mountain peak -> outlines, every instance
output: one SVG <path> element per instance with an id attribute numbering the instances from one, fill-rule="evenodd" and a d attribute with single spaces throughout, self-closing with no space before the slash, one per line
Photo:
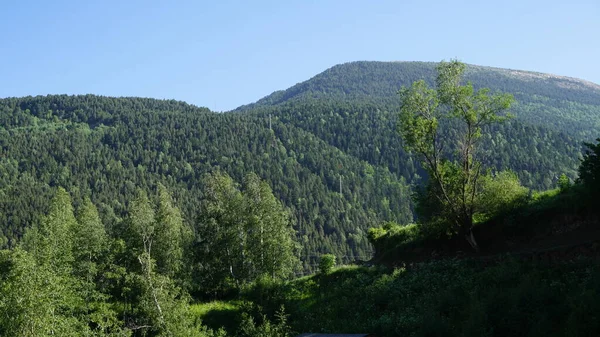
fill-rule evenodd
<path id="1" fill-rule="evenodd" d="M 436 62 L 406 61 L 393 61 L 389 62 L 375 61 L 354 61 L 336 65 L 303 82 L 297 84 L 285 90 L 277 91 L 251 104 L 240 107 L 235 110 L 245 110 L 258 106 L 271 106 L 304 99 L 316 99 L 354 101 L 365 101 L 390 105 L 398 105 L 396 92 L 403 86 L 408 86 L 418 79 L 423 79 L 432 84 L 434 80 Z M 551 98 L 570 101 L 575 100 L 589 104 L 600 105 L 600 85 L 587 81 L 575 78 L 537 72 L 492 67 L 468 64 L 465 78 L 473 83 L 475 87 L 488 87 L 493 90 L 499 90 L 515 94 L 520 93 L 531 95 L 539 95 Z"/>

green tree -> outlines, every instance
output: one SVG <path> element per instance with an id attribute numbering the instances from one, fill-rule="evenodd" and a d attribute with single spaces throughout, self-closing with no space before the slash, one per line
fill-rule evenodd
<path id="1" fill-rule="evenodd" d="M 481 183 L 481 189 L 476 202 L 477 206 L 476 211 L 483 214 L 484 216 L 489 217 L 504 213 L 521 205 L 525 204 L 529 195 L 529 189 L 521 185 L 517 176 L 514 172 L 508 171 L 503 171 L 498 173 L 484 176 Z"/>
<path id="2" fill-rule="evenodd" d="M 101 256 L 108 249 L 109 239 L 99 215 L 96 207 L 89 198 L 85 198 L 83 203 L 78 211 L 77 220 L 73 229 L 73 253 L 75 261 L 75 272 L 79 275 L 89 279 L 95 277 L 97 270 L 97 263 Z"/>
<path id="3" fill-rule="evenodd" d="M 99 285 L 107 282 L 107 274 L 113 275 L 106 265 L 114 262 L 109 260 L 110 239 L 106 232 L 95 205 L 86 197 L 77 212 L 77 221 L 73 229 L 73 254 L 74 258 L 73 275 L 77 281 L 77 291 L 84 301 L 80 310 L 85 313 L 84 317 L 89 323 L 94 334 L 107 335 L 126 335 L 127 331 L 122 328 L 123 324 L 119 321 L 117 313 L 109 303 L 109 296 L 98 289 Z"/>
<path id="4" fill-rule="evenodd" d="M 244 181 L 244 188 L 241 192 L 230 176 L 217 172 L 205 176 L 204 187 L 205 198 L 202 203 L 202 211 L 198 221 L 197 264 L 199 268 L 196 275 L 203 280 L 209 289 L 223 288 L 230 280 L 238 287 L 259 277 L 264 276 L 279 279 L 291 276 L 297 265 L 296 246 L 289 213 L 274 196 L 269 186 L 254 174 L 247 175 Z"/>
<path id="5" fill-rule="evenodd" d="M 561 192 L 565 191 L 570 188 L 572 184 L 571 181 L 565 173 L 562 173 L 559 177 L 557 182 L 558 188 L 559 188 Z"/>
<path id="6" fill-rule="evenodd" d="M 319 268 L 320 273 L 325 275 L 330 273 L 335 265 L 336 263 L 336 259 L 335 255 L 331 254 L 325 254 L 320 257 Z"/>
<path id="7" fill-rule="evenodd" d="M 128 239 L 128 243 L 132 252 L 140 263 L 147 263 L 143 268 L 151 269 L 150 258 L 152 255 L 153 244 L 155 239 L 155 213 L 154 209 L 145 191 L 139 190 L 138 195 L 131 203 L 127 221 L 130 235 Z M 148 258 L 141 259 L 142 255 Z"/>
<path id="8" fill-rule="evenodd" d="M 137 197 L 131 204 L 128 220 L 131 231 L 137 235 L 133 243 L 138 245 L 136 257 L 140 267 L 139 271 L 128 274 L 128 286 L 131 290 L 132 311 L 134 319 L 133 328 L 151 336 L 206 336 L 208 332 L 202 328 L 194 319 L 189 310 L 188 295 L 176 285 L 171 278 L 181 266 L 183 251 L 182 241 L 185 234 L 190 235 L 184 229 L 183 221 L 179 211 L 172 203 L 171 197 L 164 186 L 159 185 L 159 194 L 158 209 L 155 214 L 152 204 L 145 193 L 140 191 Z M 157 267 L 156 255 L 161 263 Z"/>
<path id="9" fill-rule="evenodd" d="M 88 329 L 85 325 L 85 320 L 78 314 L 78 310 L 82 305 L 82 298 L 76 295 L 74 280 L 67 275 L 55 273 L 51 264 L 37 260 L 35 256 L 19 247 L 3 256 L 3 264 L 10 269 L 0 284 L 0 336 L 47 336 L 51 335 L 74 336 L 85 333 Z"/>
<path id="10" fill-rule="evenodd" d="M 77 225 L 70 196 L 63 188 L 59 188 L 51 202 L 50 209 L 40 224 L 27 232 L 22 245 L 10 253 L 7 260 L 9 267 L 9 271 L 1 290 L 4 297 L 0 302 L 0 316 L 8 321 L 1 324 L 4 336 L 75 335 L 77 331 L 83 332 L 88 331 L 87 323 L 87 313 L 81 309 L 85 307 L 79 283 L 72 273 L 74 261 L 73 246 L 73 231 Z"/>
<path id="11" fill-rule="evenodd" d="M 598 144 L 584 143 L 587 148 L 584 154 L 582 162 L 579 168 L 579 181 L 590 191 L 594 194 L 598 194 L 600 190 L 600 137 L 596 140 Z"/>
<path id="12" fill-rule="evenodd" d="M 246 224 L 246 230 L 248 234 L 248 262 L 252 268 L 250 278 L 254 278 L 265 275 L 275 279 L 281 279 L 286 278 L 292 274 L 298 262 L 296 255 L 296 246 L 293 239 L 295 234 L 290 221 L 291 216 L 279 200 L 275 198 L 269 185 L 255 174 L 251 173 L 246 176 L 244 183 L 243 197 L 245 202 Z"/>
<path id="13" fill-rule="evenodd" d="M 153 258 L 156 260 L 158 271 L 163 274 L 172 277 L 181 270 L 183 262 L 184 249 L 192 238 L 192 231 L 185 224 L 179 208 L 174 206 L 172 198 L 165 186 L 159 183 L 158 188 L 158 206 L 156 214 L 155 242 L 153 250 Z"/>
<path id="14" fill-rule="evenodd" d="M 37 261 L 45 263 L 50 263 L 56 273 L 70 274 L 74 260 L 73 252 L 73 231 L 77 225 L 77 221 L 75 217 L 70 195 L 65 189 L 61 187 L 57 191 L 50 204 L 50 209 L 39 225 L 32 228 L 27 234 L 24 239 L 25 249 L 35 256 Z"/>
<path id="15" fill-rule="evenodd" d="M 438 201 L 445 216 L 448 220 L 453 232 L 463 235 L 475 251 L 480 250 L 472 233 L 473 221 L 483 168 L 477 152 L 483 128 L 488 125 L 506 120 L 510 115 L 504 113 L 514 100 L 511 94 L 491 94 L 488 88 L 475 90 L 470 82 L 465 85 L 460 84 L 466 65 L 455 60 L 450 62 L 441 62 L 437 68 L 436 87 L 432 89 L 422 80 L 414 82 L 411 87 L 401 89 L 399 93 L 402 102 L 400 113 L 399 132 L 404 141 L 405 148 L 418 154 L 424 167 L 428 172 L 433 195 Z M 439 125 L 451 126 L 453 137 L 442 138 Z M 455 154 L 447 153 L 452 141 L 459 147 Z"/>
<path id="16" fill-rule="evenodd" d="M 226 174 L 215 172 L 204 175 L 203 179 L 204 197 L 200 205 L 201 209 L 197 224 L 197 241 L 195 249 L 196 268 L 195 277 L 199 284 L 203 285 L 203 291 L 217 291 L 230 281 L 238 284 L 243 275 L 244 248 L 246 237 L 243 226 L 243 197 L 232 178 Z"/>

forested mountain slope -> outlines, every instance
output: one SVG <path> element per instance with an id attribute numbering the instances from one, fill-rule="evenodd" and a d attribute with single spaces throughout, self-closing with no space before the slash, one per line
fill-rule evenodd
<path id="1" fill-rule="evenodd" d="M 534 72 L 468 65 L 465 77 L 467 81 L 471 81 L 475 88 L 487 87 L 494 91 L 512 92 L 518 103 L 513 110 L 520 119 L 573 134 L 589 135 L 600 128 L 600 85 L 578 79 Z M 400 105 L 396 92 L 403 86 L 410 86 L 415 80 L 425 79 L 430 85 L 434 82 L 436 62 L 372 62 L 362 61 L 337 65 L 304 82 L 297 84 L 286 90 L 276 92 L 252 104 L 240 107 L 236 110 L 246 110 L 260 106 L 271 106 L 294 102 L 300 102 L 313 100 L 324 101 L 371 103 L 390 111 Z"/>
<path id="2" fill-rule="evenodd" d="M 396 120 L 400 102 L 397 93 L 398 89 L 420 79 L 433 82 L 436 63 L 414 62 L 353 62 L 333 67 L 307 81 L 298 84 L 286 90 L 276 92 L 252 104 L 238 108 L 235 112 L 265 116 L 270 115 L 275 120 L 307 130 L 345 152 L 374 165 L 384 166 L 411 182 L 417 182 L 422 174 L 413 160 L 402 148 L 400 140 L 396 133 Z M 553 187 L 557 177 L 563 172 L 575 179 L 582 141 L 594 139 L 600 129 L 600 86 L 586 81 L 570 78 L 538 73 L 477 66 L 467 67 L 466 79 L 472 82 L 475 88 L 489 87 L 493 91 L 497 90 L 512 93 L 518 102 L 510 111 L 517 117 L 508 123 L 497 126 L 487 132 L 483 139 L 485 152 L 484 161 L 490 168 L 515 170 L 524 184 L 537 189 L 547 189 Z"/>
<path id="3" fill-rule="evenodd" d="M 46 210 L 54 188 L 61 185 L 70 191 L 76 204 L 88 195 L 99 207 L 104 221 L 109 227 L 124 213 L 126 200 L 132 200 L 137 187 L 150 190 L 160 181 L 172 191 L 187 220 L 193 224 L 199 211 L 198 202 L 201 197 L 201 178 L 205 173 L 220 168 L 240 182 L 246 173 L 254 172 L 269 182 L 275 193 L 293 212 L 299 241 L 303 248 L 301 256 L 307 263 L 322 252 L 333 252 L 349 260 L 370 257 L 370 249 L 363 231 L 382 220 L 411 221 L 409 187 L 385 168 L 372 166 L 342 152 L 302 129 L 276 122 L 270 131 L 267 120 L 255 116 L 228 115 L 218 114 L 179 102 L 134 98 L 113 98 L 89 96 L 50 96 L 0 100 L 0 173 L 0 208 L 3 246 L 12 245 L 22 234 L 24 228 L 37 221 Z M 342 189 L 340 194 L 340 175 L 342 179 Z"/>
<path id="4" fill-rule="evenodd" d="M 160 182 L 172 191 L 188 222 L 195 225 L 202 196 L 202 178 L 206 172 L 222 169 L 239 182 L 248 172 L 254 172 L 270 183 L 275 195 L 291 209 L 305 267 L 310 268 L 321 253 L 334 253 L 345 262 L 369 257 L 372 249 L 365 237 L 366 229 L 387 220 L 403 223 L 413 221 L 410 184 L 418 184 L 424 175 L 416 160 L 404 151 L 396 130 L 397 111 L 400 103 L 396 93 L 399 88 L 421 78 L 433 81 L 435 63 L 409 62 L 354 62 L 333 67 L 309 80 L 229 113 L 219 114 L 181 102 L 136 98 L 113 98 L 90 95 L 30 97 L 0 99 L 0 247 L 13 246 L 27 226 L 38 222 L 56 188 L 61 185 L 70 192 L 76 205 L 87 195 L 98 205 L 105 224 L 110 228 L 123 216 L 127 201 L 133 199 L 136 188 L 153 189 Z M 517 118 L 492 130 L 483 137 L 486 164 L 496 168 L 515 170 L 524 184 L 537 189 L 552 188 L 561 172 L 576 178 L 582 141 L 596 137 L 600 126 L 600 90 L 597 85 L 578 80 L 535 73 L 471 66 L 466 74 L 476 87 L 488 87 L 513 93 L 519 103 L 513 110 Z"/>

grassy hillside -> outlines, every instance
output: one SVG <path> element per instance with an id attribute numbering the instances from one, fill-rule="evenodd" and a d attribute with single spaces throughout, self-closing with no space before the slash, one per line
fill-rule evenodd
<path id="1" fill-rule="evenodd" d="M 296 331 L 342 333 L 369 332 L 381 336 L 595 336 L 600 328 L 600 321 L 595 313 L 599 310 L 600 272 L 593 260 L 583 259 L 573 262 L 548 263 L 523 261 L 506 258 L 498 263 L 483 268 L 479 262 L 466 260 L 422 263 L 414 268 L 389 270 L 375 267 L 346 267 L 338 269 L 328 275 L 299 279 L 284 285 L 271 288 L 270 297 L 262 297 L 263 305 L 272 310 L 283 304 L 290 315 L 290 323 Z M 230 309 L 220 314 L 229 314 L 229 322 L 236 317 L 236 310 Z M 261 297 L 255 297 L 254 300 L 260 303 Z"/>
<path id="2" fill-rule="evenodd" d="M 557 190 L 539 194 L 526 205 L 481 224 L 475 228 L 482 252 L 473 254 L 463 238 L 422 236 L 416 227 L 389 228 L 374 240 L 377 254 L 369 266 L 342 266 L 326 274 L 317 274 L 283 283 L 258 282 L 241 297 L 262 307 L 265 312 L 273 314 L 283 305 L 289 315 L 289 322 L 296 331 L 338 333 L 369 332 L 381 336 L 593 336 L 600 332 L 600 320 L 596 314 L 600 297 L 600 270 L 597 262 L 600 255 L 600 237 L 597 203 L 581 185 L 561 192 Z M 239 322 L 245 305 L 242 300 L 198 305 L 198 314 L 209 326 L 233 328 L 232 324 Z"/>

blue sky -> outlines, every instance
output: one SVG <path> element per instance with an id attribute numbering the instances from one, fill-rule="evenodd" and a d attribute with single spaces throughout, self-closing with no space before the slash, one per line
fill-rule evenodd
<path id="1" fill-rule="evenodd" d="M 436 61 L 453 58 L 475 64 L 545 72 L 581 78 L 600 84 L 600 0 L 544 1 L 433 1 L 351 1 L 176 1 L 112 1 L 52 1 L 2 0 L 0 25 L 0 97 L 66 93 L 81 94 L 89 93 L 113 96 L 135 96 L 177 99 L 218 111 L 229 110 L 305 80 L 336 64 L 359 60 L 397 61 L 402 60 Z"/>

